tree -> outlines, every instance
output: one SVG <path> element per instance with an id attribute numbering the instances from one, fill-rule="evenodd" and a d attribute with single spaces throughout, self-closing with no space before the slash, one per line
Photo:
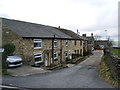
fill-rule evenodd
<path id="1" fill-rule="evenodd" d="M 101 36 L 100 35 L 96 35 L 94 36 L 95 40 L 100 40 L 101 38 Z"/>
<path id="2" fill-rule="evenodd" d="M 108 45 L 109 47 L 113 46 L 113 41 L 109 35 L 108 40 Z"/>

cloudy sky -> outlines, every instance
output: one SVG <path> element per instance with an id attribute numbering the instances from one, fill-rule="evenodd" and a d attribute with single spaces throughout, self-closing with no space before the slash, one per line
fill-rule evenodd
<path id="1" fill-rule="evenodd" d="M 69 29 L 75 32 L 77 32 L 77 28 L 79 30 L 80 34 L 81 35 L 85 33 L 88 35 L 86 36 L 90 36 L 91 33 L 95 33 L 93 34 L 96 35 L 102 36 L 102 40 L 106 38 L 106 34 L 105 30 L 107 30 L 107 36 L 110 36 L 113 40 L 117 40 L 118 32 L 118 4 L 119 0 L 0 0 L 0 17 L 4 17 L 6 18 L 19 20 L 36 23 L 58 27 L 59 26 L 62 28 Z"/>

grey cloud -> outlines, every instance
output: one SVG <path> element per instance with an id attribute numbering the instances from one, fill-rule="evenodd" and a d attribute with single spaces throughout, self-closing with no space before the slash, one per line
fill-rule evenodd
<path id="1" fill-rule="evenodd" d="M 9 18 L 10 18 L 10 16 L 6 14 L 0 13 L 0 17 Z"/>

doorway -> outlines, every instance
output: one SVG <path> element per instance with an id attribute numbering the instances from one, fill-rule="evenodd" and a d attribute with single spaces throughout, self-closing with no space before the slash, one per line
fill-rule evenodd
<path id="1" fill-rule="evenodd" d="M 45 56 L 45 66 L 48 66 L 49 64 L 49 53 L 46 53 Z"/>

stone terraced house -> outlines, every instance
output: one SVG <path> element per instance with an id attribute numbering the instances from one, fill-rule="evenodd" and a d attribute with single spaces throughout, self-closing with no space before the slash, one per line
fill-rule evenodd
<path id="1" fill-rule="evenodd" d="M 87 52 L 87 39 L 86 39 L 75 33 L 69 30 L 54 27 L 38 24 L 27 22 L 15 20 L 0 18 L 0 22 L 2 30 L 2 44 L 13 43 L 16 47 L 14 54 L 20 56 L 23 60 L 25 64 L 33 65 L 37 63 L 41 63 L 44 62 L 44 66 L 48 66 L 54 63 L 54 64 L 58 64 L 63 62 L 68 59 L 72 59 L 74 55 L 80 55 L 82 56 L 84 51 Z"/>

